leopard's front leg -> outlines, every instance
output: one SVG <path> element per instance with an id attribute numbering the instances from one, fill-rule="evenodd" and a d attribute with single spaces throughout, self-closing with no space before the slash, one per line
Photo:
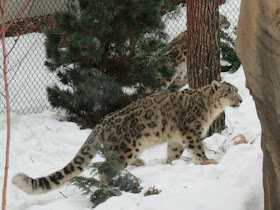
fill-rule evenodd
<path id="1" fill-rule="evenodd" d="M 195 160 L 195 163 L 198 164 L 204 165 L 207 164 L 217 164 L 218 162 L 212 159 L 208 159 L 206 155 L 205 154 L 203 143 L 203 141 L 200 137 L 193 135 L 185 135 L 182 141 L 182 145 L 184 145 L 187 150 L 192 154 Z"/>

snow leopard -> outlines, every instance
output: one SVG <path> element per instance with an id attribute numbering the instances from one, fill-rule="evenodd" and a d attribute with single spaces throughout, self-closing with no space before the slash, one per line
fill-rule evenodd
<path id="1" fill-rule="evenodd" d="M 163 87 L 164 90 L 168 89 L 171 84 L 174 84 L 180 87 L 181 87 L 187 84 L 187 80 L 181 79 L 181 77 L 183 73 L 187 68 L 187 63 L 186 65 L 187 57 L 186 59 L 187 53 L 187 30 L 186 30 L 182 32 L 171 41 L 166 48 L 165 48 L 156 55 L 153 59 L 166 58 L 167 60 L 167 64 L 169 68 L 174 70 L 176 72 L 170 80 L 165 81 L 165 87 Z M 228 21 L 227 17 L 221 14 L 219 16 L 219 29 L 226 29 L 230 26 L 230 22 Z"/>
<path id="2" fill-rule="evenodd" d="M 218 164 L 215 160 L 207 158 L 203 145 L 203 140 L 207 134 L 209 127 L 218 115 L 224 111 L 225 107 L 238 107 L 242 101 L 241 97 L 238 93 L 238 89 L 234 86 L 226 82 L 213 81 L 211 84 L 195 89 L 189 88 L 179 92 L 172 92 L 156 93 L 134 102 L 122 109 L 107 115 L 93 129 L 91 133 L 74 158 L 62 169 L 43 177 L 37 178 L 32 178 L 22 173 L 15 175 L 12 180 L 13 183 L 28 194 L 42 194 L 54 190 L 82 172 L 90 163 L 92 159 L 97 154 L 96 145 L 102 145 L 105 141 L 110 147 L 110 151 L 114 151 L 123 161 L 123 168 L 130 164 L 139 163 L 143 163 L 139 156 L 144 150 L 152 146 L 167 142 L 167 163 L 179 158 L 185 148 L 191 155 L 192 153 L 195 164 Z"/>

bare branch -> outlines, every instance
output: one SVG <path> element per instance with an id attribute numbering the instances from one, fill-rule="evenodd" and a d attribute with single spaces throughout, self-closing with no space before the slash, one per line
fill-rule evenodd
<path id="1" fill-rule="evenodd" d="M 5 33 L 11 25 L 17 20 L 26 8 L 30 2 L 30 0 L 26 0 L 28 1 L 26 3 L 14 19 L 3 29 L 3 26 L 0 33 L 0 36 L 4 30 Z"/>
<path id="2" fill-rule="evenodd" d="M 68 199 L 68 197 L 64 195 L 60 190 L 59 192 L 64 198 Z"/>
<path id="3" fill-rule="evenodd" d="M 205 149 L 208 151 L 212 152 L 217 155 L 217 154 L 220 155 L 220 153 L 216 151 L 211 149 L 204 144 Z"/>
<path id="4" fill-rule="evenodd" d="M 1 6 L 2 20 L 2 30 L 4 33 L 2 33 L 2 44 L 3 58 L 4 78 L 5 90 L 6 100 L 7 120 L 7 134 L 6 153 L 5 167 L 4 174 L 4 179 L 2 197 L 2 210 L 6 210 L 6 204 L 7 184 L 8 177 L 9 159 L 10 139 L 10 111 L 9 92 L 8 87 L 7 68 L 6 51 L 5 40 L 5 14 L 6 0 L 3 0 L 3 5 Z"/>
<path id="5" fill-rule="evenodd" d="M 23 56 L 17 63 L 14 67 L 13 67 L 8 71 L 12 71 L 16 69 L 16 68 L 18 69 L 21 65 L 23 61 L 27 56 L 30 52 L 33 47 L 38 40 L 38 37 L 26 52 Z M 17 72 L 18 71 L 14 71 L 14 73 L 12 77 L 11 75 L 11 80 L 10 80 L 11 82 L 14 78 Z"/>
<path id="6" fill-rule="evenodd" d="M 0 95 L 3 95 L 1 96 L 6 97 L 5 94 L 0 91 Z"/>
<path id="7" fill-rule="evenodd" d="M 9 52 L 8 52 L 6 56 L 10 56 L 9 55 L 12 51 L 17 43 L 18 40 L 20 36 L 19 34 L 18 36 L 14 41 L 14 43 L 12 47 Z"/>

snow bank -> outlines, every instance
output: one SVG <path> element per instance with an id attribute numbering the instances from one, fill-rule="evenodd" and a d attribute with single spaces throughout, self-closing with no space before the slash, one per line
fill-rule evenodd
<path id="1" fill-rule="evenodd" d="M 172 165 L 162 163 L 166 157 L 166 145 L 155 147 L 144 152 L 142 157 L 147 165 L 135 168 L 130 167 L 129 171 L 140 179 L 143 190 L 138 194 L 124 193 L 119 197 L 113 197 L 97 207 L 98 210 L 118 210 L 123 209 L 136 210 L 150 210 L 165 209 L 186 210 L 263 210 L 262 165 L 262 152 L 260 146 L 261 127 L 256 114 L 255 105 L 245 85 L 245 78 L 242 67 L 235 74 L 222 74 L 224 79 L 238 87 L 243 100 L 239 109 L 226 108 L 226 121 L 227 127 L 222 134 L 215 134 L 205 140 L 207 156 L 220 162 L 216 165 L 195 165 L 189 160 L 186 150 L 183 154 L 186 158 L 174 161 Z M 11 183 L 11 179 L 17 172 L 24 172 L 33 177 L 43 176 L 61 168 L 72 159 L 89 134 L 90 130 L 80 130 L 76 124 L 64 121 L 62 117 L 53 112 L 47 111 L 39 114 L 23 115 L 12 115 L 12 130 L 10 162 L 7 201 L 7 210 L 58 210 L 65 209 L 69 210 L 90 209 L 91 205 L 87 197 L 81 195 L 79 191 L 71 186 L 65 186 L 60 189 L 44 195 L 34 196 L 28 195 L 17 188 Z M 4 161 L 4 154 L 6 130 L 5 114 L 0 114 L 0 158 Z M 160 194 L 144 197 L 144 193 L 151 185 L 163 191 Z M 239 134 L 244 134 L 248 143 L 235 145 L 232 139 Z M 0 179 L 2 185 L 4 164 L 1 160 L 0 165 Z"/>

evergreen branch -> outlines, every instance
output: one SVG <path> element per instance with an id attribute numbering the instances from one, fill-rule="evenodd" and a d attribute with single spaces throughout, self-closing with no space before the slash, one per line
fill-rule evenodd
<path id="1" fill-rule="evenodd" d="M 125 170 L 126 174 L 127 173 L 131 176 L 132 176 L 139 186 L 140 186 L 140 182 L 138 177 L 137 177 L 131 173 L 126 169 Z"/>

